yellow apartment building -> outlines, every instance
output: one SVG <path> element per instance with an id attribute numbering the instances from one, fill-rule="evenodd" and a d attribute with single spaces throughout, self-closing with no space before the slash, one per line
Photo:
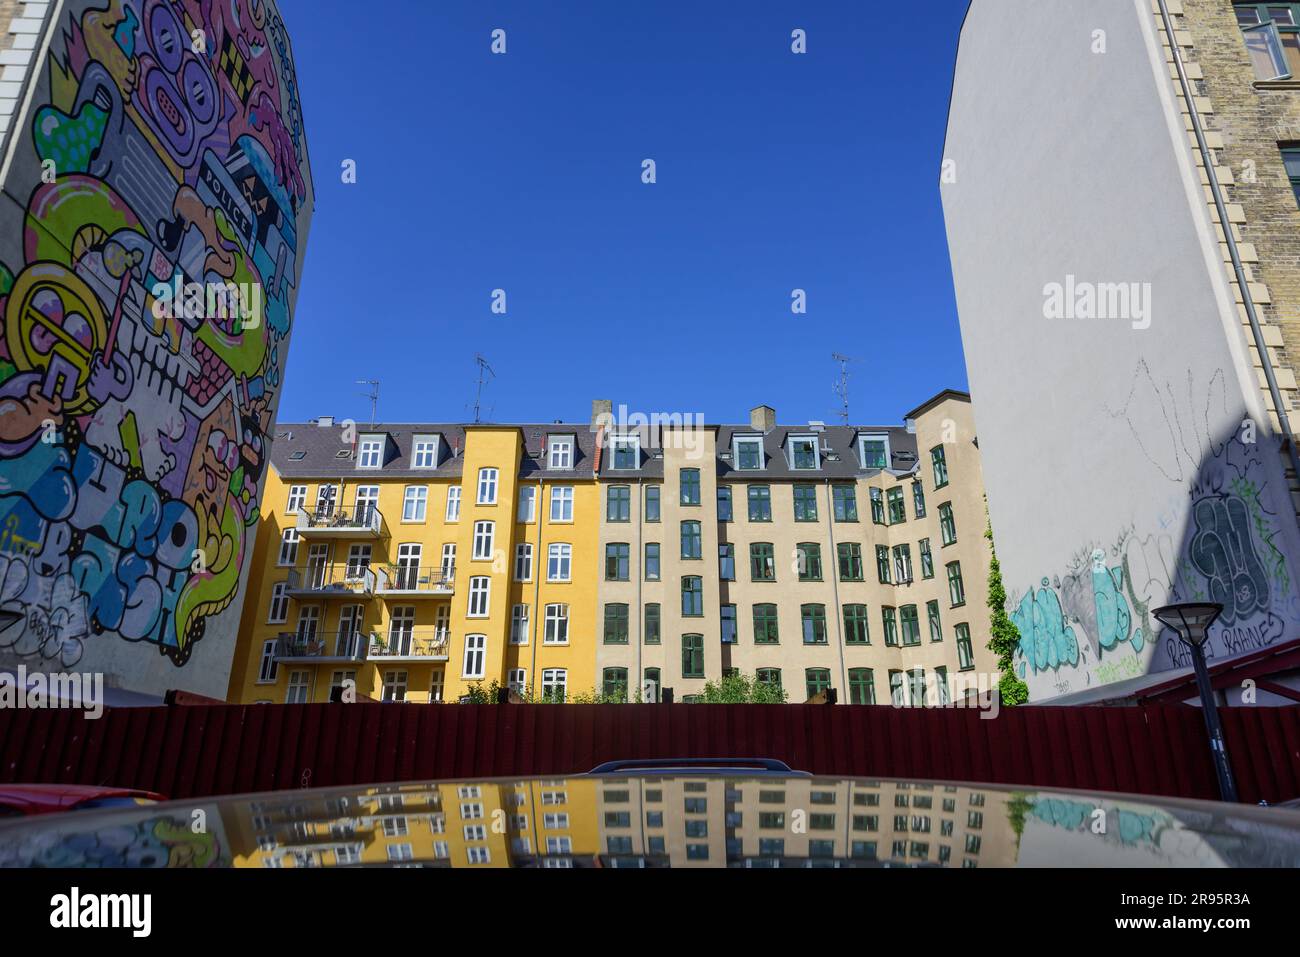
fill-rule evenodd
<path id="1" fill-rule="evenodd" d="M 587 426 L 382 424 L 369 426 L 323 418 L 308 423 L 278 425 L 248 592 L 227 697 L 234 702 L 304 703 L 356 699 L 421 702 L 458 701 L 473 684 L 509 686 L 524 696 L 564 696 L 593 690 L 597 570 L 597 505 L 595 437 Z"/>

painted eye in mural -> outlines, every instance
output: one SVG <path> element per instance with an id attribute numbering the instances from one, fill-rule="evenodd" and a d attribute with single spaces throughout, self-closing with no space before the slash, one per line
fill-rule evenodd
<path id="1" fill-rule="evenodd" d="M 202 126 L 214 119 L 216 114 L 218 98 L 214 79 L 204 65 L 198 59 L 188 59 L 183 70 L 181 85 L 185 92 L 186 102 L 196 123 Z"/>
<path id="2" fill-rule="evenodd" d="M 149 30 L 150 46 L 165 71 L 174 75 L 179 71 L 184 51 L 188 45 L 180 40 L 185 34 L 181 25 L 169 5 L 157 4 L 151 11 L 149 17 Z"/>

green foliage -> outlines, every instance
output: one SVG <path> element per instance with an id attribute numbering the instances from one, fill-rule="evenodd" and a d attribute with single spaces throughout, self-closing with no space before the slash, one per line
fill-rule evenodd
<path id="1" fill-rule="evenodd" d="M 700 703 L 720 703 L 727 704 L 750 703 L 786 703 L 789 694 L 780 686 L 758 680 L 756 676 L 750 676 L 737 672 L 726 675 L 718 682 L 710 681 L 705 684 L 703 692 L 696 700 Z"/>
<path id="2" fill-rule="evenodd" d="M 991 611 L 991 637 L 987 647 L 997 655 L 1000 674 L 999 687 L 1002 704 L 1009 706 L 1028 702 L 1028 687 L 1015 673 L 1013 667 L 1013 658 L 1020 641 L 1019 631 L 1005 610 L 1007 598 L 994 545 L 990 522 L 986 528 L 985 536 L 990 542 L 991 554 L 988 583 L 988 605 Z"/>
<path id="3" fill-rule="evenodd" d="M 535 693 L 530 689 L 525 689 L 522 694 L 516 693 L 523 703 L 570 704 L 616 704 L 627 703 L 626 689 L 619 688 L 615 693 L 598 692 L 594 690 L 572 691 L 563 699 Z M 471 683 L 463 700 L 467 704 L 496 704 L 503 686 L 494 678 L 486 687 L 480 682 Z M 641 697 L 639 690 L 634 697 L 634 703 L 640 703 Z"/>

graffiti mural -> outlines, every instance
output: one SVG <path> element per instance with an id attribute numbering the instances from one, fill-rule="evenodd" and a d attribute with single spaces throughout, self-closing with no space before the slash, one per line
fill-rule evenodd
<path id="1" fill-rule="evenodd" d="M 204 808 L 204 827 L 196 829 L 192 818 L 182 815 L 128 815 L 115 826 L 90 829 L 67 823 L 39 830 L 24 831 L 19 839 L 0 847 L 0 867 L 79 868 L 204 868 L 230 866 L 231 858 L 220 824 L 219 811 L 214 805 Z"/>
<path id="2" fill-rule="evenodd" d="M 1243 412 L 1231 413 L 1222 370 L 1198 387 L 1190 378 L 1176 389 L 1170 382 L 1159 388 L 1144 361 L 1137 362 L 1132 388 L 1123 406 L 1106 412 L 1123 425 L 1134 441 L 1134 467 L 1164 479 L 1170 488 L 1166 506 L 1153 515 L 1120 529 L 1112 540 L 1083 543 L 1061 571 L 1011 599 L 1009 613 L 1021 636 L 1014 667 L 1031 685 L 1031 698 L 1076 691 L 1093 685 L 1192 664 L 1184 644 L 1155 620 L 1150 610 L 1174 601 L 1214 601 L 1225 606 L 1206 646 L 1208 657 L 1228 656 L 1270 646 L 1300 620 L 1291 572 L 1281 544 L 1287 499 L 1278 466 L 1276 441 L 1256 431 Z M 1138 426 L 1141 417 L 1163 423 L 1162 429 Z"/>
<path id="3" fill-rule="evenodd" d="M 107 671 L 132 688 L 146 653 L 184 669 L 165 685 L 222 695 L 239 616 L 235 601 L 249 559 L 312 205 L 311 183 L 298 89 L 284 25 L 271 0 L 72 0 L 59 15 L 4 186 L 16 212 L 0 219 L 0 471 L 0 655 Z"/>

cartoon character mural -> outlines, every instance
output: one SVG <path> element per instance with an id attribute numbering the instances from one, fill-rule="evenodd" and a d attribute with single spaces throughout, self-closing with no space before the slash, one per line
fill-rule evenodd
<path id="1" fill-rule="evenodd" d="M 222 695 L 239 615 L 234 603 L 250 553 L 313 196 L 297 86 L 284 24 L 271 0 L 74 0 L 64 7 L 35 80 L 35 94 L 4 188 L 18 213 L 0 216 L 0 655 L 111 672 L 130 688 L 144 648 L 185 669 L 166 684 Z"/>

